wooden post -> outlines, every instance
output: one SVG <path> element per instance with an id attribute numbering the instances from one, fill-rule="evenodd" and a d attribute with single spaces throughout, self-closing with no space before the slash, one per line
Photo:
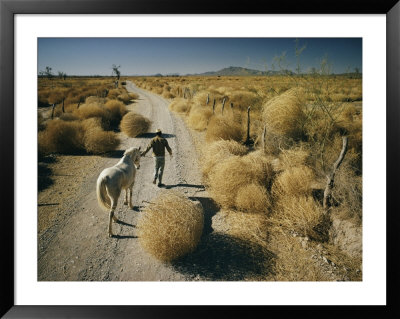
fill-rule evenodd
<path id="1" fill-rule="evenodd" d="M 232 111 L 233 109 L 233 103 L 231 101 L 230 105 Z"/>
<path id="2" fill-rule="evenodd" d="M 264 154 L 266 151 L 266 125 L 264 125 L 262 136 L 262 147 Z"/>
<path id="3" fill-rule="evenodd" d="M 65 113 L 64 104 L 65 98 L 63 98 L 62 101 L 62 112 Z"/>
<path id="4" fill-rule="evenodd" d="M 224 98 L 222 104 L 222 114 L 223 116 L 224 107 L 226 99 L 227 98 Z"/>
<path id="5" fill-rule="evenodd" d="M 213 106 L 213 114 L 215 114 L 215 105 L 216 101 L 214 97 Z"/>
<path id="6" fill-rule="evenodd" d="M 52 105 L 52 111 L 51 118 L 53 119 L 54 116 L 55 104 L 54 102 Z"/>
<path id="7" fill-rule="evenodd" d="M 246 144 L 249 144 L 250 140 L 250 107 L 251 109 L 250 105 L 247 110 L 247 133 Z"/>
<path id="8" fill-rule="evenodd" d="M 207 105 L 209 104 L 209 94 L 207 94 L 206 106 Z"/>
<path id="9" fill-rule="evenodd" d="M 324 213 L 326 214 L 328 211 L 330 203 L 329 202 L 331 195 L 332 190 L 334 183 L 334 179 L 337 168 L 338 169 L 342 162 L 347 152 L 348 140 L 347 136 L 345 136 L 341 139 L 343 139 L 343 144 L 342 149 L 338 158 L 334 164 L 333 165 L 333 169 L 331 173 L 327 178 L 327 183 L 324 192 L 323 203 Z"/>

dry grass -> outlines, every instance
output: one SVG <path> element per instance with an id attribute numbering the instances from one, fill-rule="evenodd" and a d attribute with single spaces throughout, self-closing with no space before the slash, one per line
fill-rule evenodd
<path id="1" fill-rule="evenodd" d="M 110 126 L 111 118 L 111 112 L 107 109 L 101 105 L 97 103 L 93 103 L 89 104 L 86 103 L 82 105 L 81 104 L 80 108 L 75 110 L 73 114 L 77 116 L 82 120 L 92 118 L 101 118 L 103 128 L 107 128 Z"/>
<path id="2" fill-rule="evenodd" d="M 301 137 L 302 133 L 303 124 L 305 120 L 305 116 L 303 111 L 305 104 L 302 91 L 298 89 L 290 89 L 284 93 L 271 99 L 263 106 L 264 110 L 263 112 L 264 120 L 267 126 L 267 131 L 270 132 L 292 138 L 297 138 Z"/>
<path id="3" fill-rule="evenodd" d="M 248 150 L 245 146 L 235 141 L 220 140 L 206 145 L 203 151 L 202 158 L 202 171 L 205 178 L 207 178 L 214 169 L 216 165 L 231 156 L 237 155 L 240 156 L 247 154 Z"/>
<path id="4" fill-rule="evenodd" d="M 260 213 L 267 214 L 271 206 L 271 200 L 269 195 L 265 187 L 258 185 L 260 184 L 251 183 L 243 186 L 238 190 L 236 198 L 235 203 L 236 208 L 242 211 L 249 213 Z"/>
<path id="5" fill-rule="evenodd" d="M 274 224 L 290 231 L 293 231 L 303 236 L 316 237 L 315 231 L 315 227 L 321 223 L 323 211 L 321 206 L 315 202 L 312 196 L 293 196 L 287 195 L 279 200 L 275 206 L 274 213 L 269 220 Z"/>
<path id="6" fill-rule="evenodd" d="M 71 122 L 64 121 L 57 119 L 48 121 L 45 131 L 40 131 L 38 135 L 38 147 L 41 154 L 55 153 L 68 154 L 72 154 L 79 153 L 84 151 L 83 138 L 84 134 L 84 130 L 80 122 L 75 121 Z"/>
<path id="7" fill-rule="evenodd" d="M 268 224 L 267 217 L 262 214 L 258 214 L 244 213 L 239 211 L 227 210 L 222 210 L 218 212 L 218 218 L 223 221 L 223 229 L 220 230 L 229 235 L 246 241 L 250 241 L 258 244 L 262 244 L 267 241 L 268 231 Z M 216 231 L 220 231 L 217 228 Z M 216 227 L 218 228 L 218 224 Z"/>
<path id="8" fill-rule="evenodd" d="M 289 168 L 278 175 L 274 181 L 272 187 L 271 192 L 275 200 L 289 196 L 311 195 L 312 191 L 312 185 L 314 181 L 314 174 L 312 170 L 306 166 L 298 166 Z"/>
<path id="9" fill-rule="evenodd" d="M 292 167 L 299 167 L 303 166 L 307 164 L 307 160 L 310 155 L 308 151 L 303 148 L 300 147 L 296 148 L 288 149 L 286 150 L 282 150 L 279 156 L 279 163 L 277 169 L 282 170 L 286 170 L 291 168 Z"/>
<path id="10" fill-rule="evenodd" d="M 213 114 L 211 109 L 210 108 L 202 107 L 196 106 L 198 107 L 192 107 L 189 114 L 188 119 L 188 123 L 191 128 L 196 130 L 199 131 L 203 131 L 207 128 L 208 124 L 209 121 Z"/>
<path id="11" fill-rule="evenodd" d="M 166 261 L 171 261 L 193 251 L 196 247 L 202 234 L 204 222 L 204 217 L 201 205 L 197 205 L 179 193 L 170 191 L 166 191 L 157 198 L 145 210 L 143 216 L 140 220 L 138 225 L 139 233 L 139 240 L 143 248 L 159 260 Z"/>
<path id="12" fill-rule="evenodd" d="M 132 112 L 128 112 L 122 119 L 120 124 L 120 128 L 122 132 L 126 134 L 129 137 L 135 137 L 141 134 L 148 132 L 151 122 L 146 118 L 139 114 Z"/>
<path id="13" fill-rule="evenodd" d="M 230 140 L 241 141 L 244 135 L 244 131 L 241 125 L 230 118 L 221 116 L 213 116 L 209 121 L 206 133 L 206 141 L 209 142 L 216 141 L 221 139 L 226 140 Z"/>
<path id="14" fill-rule="evenodd" d="M 278 229 L 274 229 L 269 232 L 275 234 L 272 239 L 274 246 L 276 246 L 276 253 L 277 257 L 274 268 L 274 272 L 270 279 L 276 281 L 330 281 L 331 279 L 327 273 L 323 271 L 319 265 L 318 261 L 312 258 L 312 252 L 304 249 L 299 241 L 295 238 L 285 235 Z"/>
<path id="15" fill-rule="evenodd" d="M 262 158 L 258 158 L 252 155 L 243 157 L 236 156 L 232 156 L 218 164 L 209 176 L 210 190 L 213 197 L 218 204 L 225 208 L 235 209 L 236 199 L 239 189 L 247 185 L 255 183 L 263 187 L 267 188 L 270 183 L 274 173 L 270 164 Z M 262 196 L 258 200 L 265 200 Z M 256 205 L 263 205 L 264 202 Z"/>
<path id="16" fill-rule="evenodd" d="M 102 130 L 100 127 L 90 128 L 92 129 L 85 130 L 84 139 L 84 146 L 87 152 L 93 154 L 101 154 L 110 151 L 115 150 L 119 146 L 120 142 L 118 136 L 115 132 Z"/>
<path id="17" fill-rule="evenodd" d="M 169 105 L 169 109 L 172 111 L 179 113 L 186 113 L 190 111 L 190 106 L 191 106 L 189 101 L 185 99 L 177 98 Z"/>
<path id="18" fill-rule="evenodd" d="M 118 126 L 120 122 L 123 117 L 128 111 L 125 105 L 121 102 L 117 100 L 109 100 L 104 105 L 106 109 L 110 111 L 110 125 L 116 127 Z"/>

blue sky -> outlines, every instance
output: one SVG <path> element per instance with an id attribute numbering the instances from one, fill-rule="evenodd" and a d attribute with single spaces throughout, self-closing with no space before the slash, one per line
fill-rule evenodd
<path id="1" fill-rule="evenodd" d="M 218 70 L 226 67 L 233 66 L 245 67 L 264 71 L 266 65 L 268 70 L 272 69 L 274 58 L 286 53 L 286 64 L 290 70 L 296 71 L 296 58 L 295 54 L 296 38 L 38 38 L 38 71 L 44 70 L 46 66 L 50 66 L 55 74 L 59 71 L 65 72 L 69 75 L 111 75 L 113 64 L 120 65 L 121 75 L 149 75 L 159 73 L 164 74 L 178 73 L 182 75 L 190 73 L 199 73 Z M 331 65 L 333 73 L 342 73 L 357 68 L 362 72 L 362 38 L 298 38 L 299 48 L 306 46 L 299 57 L 303 72 L 313 67 L 318 68 L 322 59 L 326 57 Z"/>

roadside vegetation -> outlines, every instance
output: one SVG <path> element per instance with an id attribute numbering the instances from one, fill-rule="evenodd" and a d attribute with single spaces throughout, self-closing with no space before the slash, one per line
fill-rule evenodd
<path id="1" fill-rule="evenodd" d="M 362 240 L 353 229 L 362 229 L 362 78 L 330 75 L 326 70 L 326 65 L 322 65 L 320 70 L 308 75 L 285 75 L 249 77 L 222 76 L 206 77 L 195 76 L 185 77 L 137 77 L 129 79 L 138 86 L 170 100 L 170 109 L 184 118 L 188 126 L 206 141 L 201 146 L 201 163 L 204 182 L 213 199 L 220 208 L 218 215 L 228 226 L 223 231 L 234 237 L 262 246 L 266 254 L 274 253 L 275 258 L 273 270 L 266 272 L 262 280 L 299 281 L 362 280 Z M 347 143 L 344 157 L 335 171 L 333 167 L 344 147 L 344 137 Z M 344 243 L 351 236 L 357 248 L 349 251 Z M 335 175 L 328 190 L 327 176 Z"/>
<path id="2" fill-rule="evenodd" d="M 125 106 L 135 100 L 138 96 L 129 92 L 121 85 L 116 86 L 113 78 L 71 78 L 39 77 L 38 82 L 38 147 L 39 157 L 54 153 L 63 154 L 102 154 L 116 149 L 120 143 L 117 133 L 122 119 L 130 114 Z"/>

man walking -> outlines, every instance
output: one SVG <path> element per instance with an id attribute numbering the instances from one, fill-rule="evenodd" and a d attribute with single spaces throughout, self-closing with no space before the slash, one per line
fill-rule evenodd
<path id="1" fill-rule="evenodd" d="M 153 183 L 155 185 L 158 177 L 158 187 L 166 186 L 162 182 L 163 173 L 165 164 L 165 150 L 166 148 L 172 159 L 172 151 L 166 139 L 162 137 L 162 133 L 160 129 L 157 129 L 156 133 L 156 137 L 153 138 L 144 152 L 142 152 L 141 156 L 145 156 L 145 155 L 152 147 L 153 151 L 153 155 L 155 159 L 155 169 Z"/>

